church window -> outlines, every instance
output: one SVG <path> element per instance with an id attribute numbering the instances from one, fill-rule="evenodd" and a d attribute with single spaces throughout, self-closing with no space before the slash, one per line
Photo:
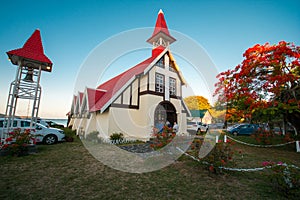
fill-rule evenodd
<path id="1" fill-rule="evenodd" d="M 155 87 L 155 91 L 160 93 L 164 93 L 164 75 L 157 73 L 156 72 L 156 75 L 155 84 L 156 82 Z"/>
<path id="2" fill-rule="evenodd" d="M 170 77 L 169 80 L 169 91 L 170 95 L 176 95 L 176 79 Z"/>
<path id="3" fill-rule="evenodd" d="M 157 66 L 162 67 L 160 68 L 164 68 L 164 63 L 165 65 L 164 61 L 164 57 L 163 57 L 157 62 Z"/>

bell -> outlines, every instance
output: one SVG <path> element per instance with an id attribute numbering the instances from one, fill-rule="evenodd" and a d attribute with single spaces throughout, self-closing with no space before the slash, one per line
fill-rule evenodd
<path id="1" fill-rule="evenodd" d="M 33 69 L 28 69 L 28 71 L 24 79 L 23 80 L 23 81 L 30 82 L 34 82 L 33 79 Z"/>

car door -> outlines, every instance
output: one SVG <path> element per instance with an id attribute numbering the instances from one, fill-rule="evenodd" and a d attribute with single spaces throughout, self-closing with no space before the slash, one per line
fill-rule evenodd
<path id="1" fill-rule="evenodd" d="M 40 130 L 36 128 L 38 127 L 35 126 L 35 124 L 33 124 L 33 129 L 32 127 L 31 133 L 35 138 L 37 142 L 41 142 L 43 140 L 43 136 Z M 32 122 L 25 120 L 23 120 L 19 123 L 21 123 L 20 126 L 22 130 L 29 129 L 30 129 L 30 123 Z"/>
<path id="2" fill-rule="evenodd" d="M 249 130 L 249 134 L 253 134 L 257 129 L 257 126 L 253 124 L 251 124 Z"/>
<path id="3" fill-rule="evenodd" d="M 249 125 L 241 125 L 239 128 L 238 133 L 242 135 L 244 135 L 248 134 L 249 130 Z"/>
<path id="4" fill-rule="evenodd" d="M 193 130 L 197 129 L 197 124 L 194 122 L 187 122 L 187 129 L 189 130 Z"/>

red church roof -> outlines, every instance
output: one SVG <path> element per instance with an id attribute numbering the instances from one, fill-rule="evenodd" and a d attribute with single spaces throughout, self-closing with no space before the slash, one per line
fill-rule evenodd
<path id="1" fill-rule="evenodd" d="M 43 47 L 40 34 L 40 32 L 38 29 L 34 31 L 34 32 L 30 37 L 25 43 L 22 48 L 17 49 L 9 51 L 7 53 L 13 64 L 17 64 L 17 60 L 12 58 L 14 56 L 25 58 L 47 64 L 47 66 L 50 66 L 50 68 L 43 68 L 43 70 L 47 71 L 51 71 L 52 62 L 51 61 L 44 53 Z"/>
<path id="2" fill-rule="evenodd" d="M 147 67 L 164 51 L 164 48 L 158 47 L 159 50 L 158 50 L 149 58 L 140 63 L 126 71 L 111 79 L 98 86 L 97 89 L 105 91 L 107 91 L 100 95 L 102 96 L 101 97 L 90 110 L 90 112 L 101 110 L 111 99 L 130 79 L 135 78 L 136 75 L 142 74 Z M 92 103 L 89 104 L 92 105 Z M 96 98 L 91 98 L 94 99 Z"/>
<path id="3" fill-rule="evenodd" d="M 86 91 L 87 93 L 88 109 L 89 110 L 91 110 L 99 100 L 106 92 L 106 91 L 101 90 L 97 90 L 89 88 L 88 87 Z"/>
<path id="4" fill-rule="evenodd" d="M 83 92 L 79 92 L 79 105 L 81 105 L 83 100 L 83 97 L 84 93 Z"/>

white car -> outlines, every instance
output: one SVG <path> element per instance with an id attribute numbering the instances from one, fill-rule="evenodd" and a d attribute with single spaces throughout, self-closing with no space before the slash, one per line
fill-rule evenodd
<path id="1" fill-rule="evenodd" d="M 34 130 L 35 131 L 31 131 L 31 134 L 35 136 L 36 142 L 42 142 L 49 145 L 57 143 L 65 140 L 65 135 L 63 130 L 55 128 L 49 128 L 41 124 L 37 123 L 32 125 Z M 18 119 L 14 119 L 13 126 L 14 129 L 19 128 L 23 131 L 27 129 L 30 129 L 30 120 L 20 119 L 16 118 Z M 0 135 L 2 139 L 4 135 L 7 131 L 6 121 L 7 122 L 4 118 L 0 118 Z"/>
<path id="2" fill-rule="evenodd" d="M 196 131 L 196 133 L 203 132 L 207 133 L 205 132 L 207 132 L 209 128 L 208 125 L 201 122 L 187 122 L 187 130 Z"/>

